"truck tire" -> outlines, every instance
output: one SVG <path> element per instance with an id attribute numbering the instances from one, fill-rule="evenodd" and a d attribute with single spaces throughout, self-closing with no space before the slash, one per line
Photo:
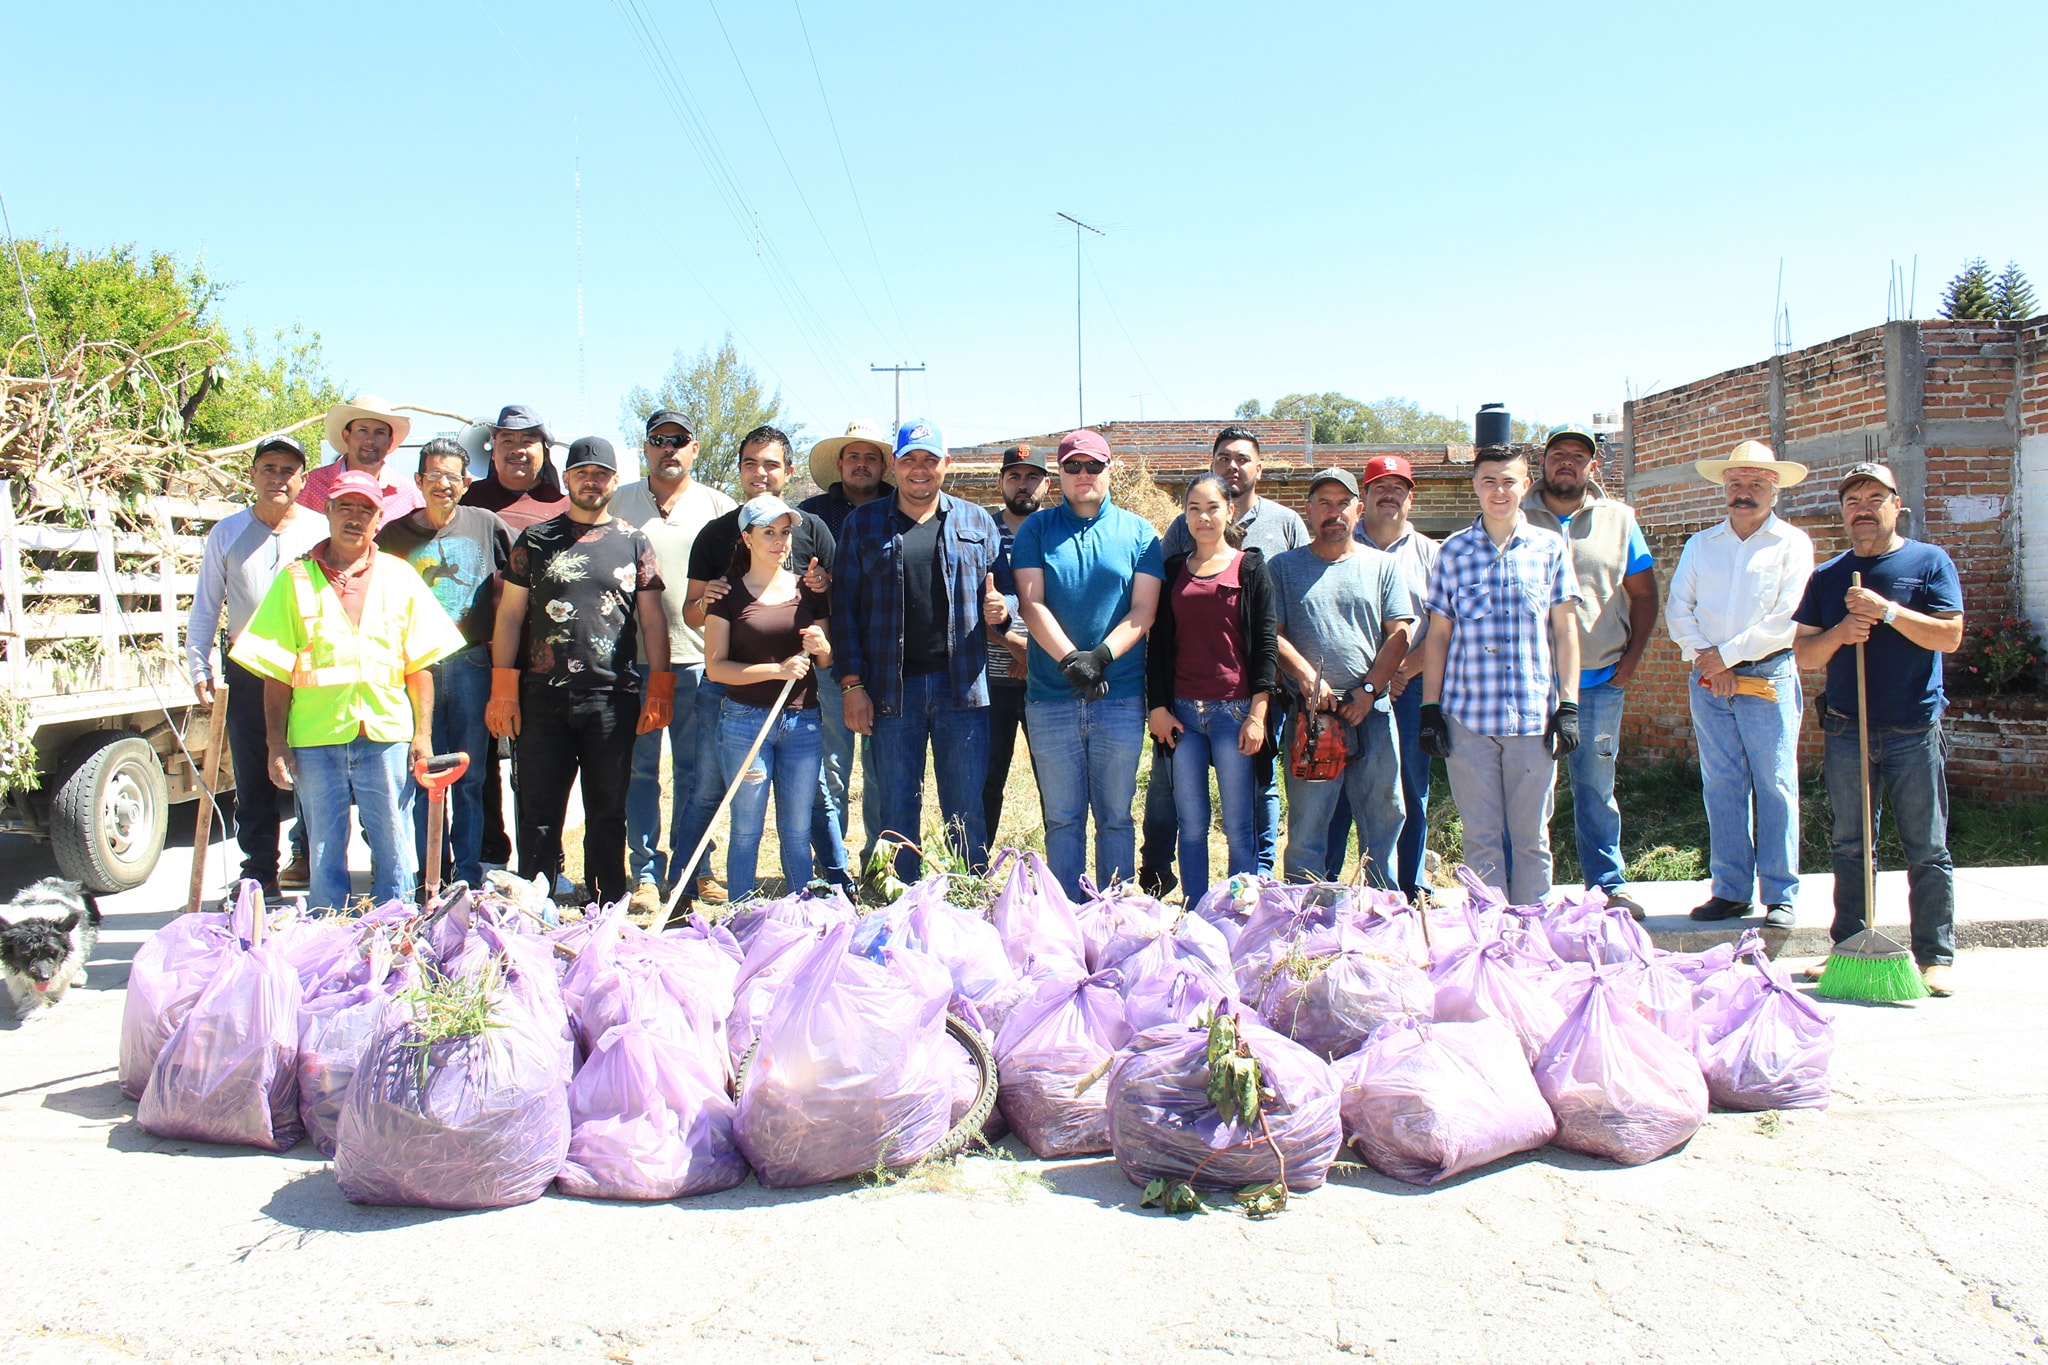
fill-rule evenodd
<path id="1" fill-rule="evenodd" d="M 72 744 L 59 768 L 49 819 L 53 854 L 63 874 L 98 894 L 117 893 L 142 885 L 156 865 L 166 838 L 169 804 L 166 776 L 156 753 L 146 740 L 131 730 L 104 730 L 87 733 Z"/>

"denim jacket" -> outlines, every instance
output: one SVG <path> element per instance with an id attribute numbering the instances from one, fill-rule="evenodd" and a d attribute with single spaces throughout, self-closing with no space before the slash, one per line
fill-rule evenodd
<path id="1" fill-rule="evenodd" d="M 834 582 L 832 628 L 836 677 L 856 676 L 863 682 L 878 716 L 899 713 L 903 694 L 904 570 L 895 496 L 888 495 L 851 510 L 842 527 Z M 987 638 L 982 626 L 983 585 L 1001 550 L 1001 537 L 993 519 L 984 509 L 941 492 L 937 514 L 946 519 L 940 543 L 941 572 L 947 591 L 949 678 L 954 705 L 987 706 L 986 660 Z"/>

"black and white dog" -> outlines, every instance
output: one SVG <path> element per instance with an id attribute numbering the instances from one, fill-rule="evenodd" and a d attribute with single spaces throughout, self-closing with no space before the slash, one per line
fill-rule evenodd
<path id="1" fill-rule="evenodd" d="M 25 1021 L 60 1002 L 70 985 L 82 979 L 97 942 L 102 917 L 95 899 L 77 882 L 49 876 L 23 889 L 0 916 L 0 969 L 12 997 L 17 1018 Z"/>

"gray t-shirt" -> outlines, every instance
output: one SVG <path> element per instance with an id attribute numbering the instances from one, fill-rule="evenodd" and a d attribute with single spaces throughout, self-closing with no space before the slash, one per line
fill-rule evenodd
<path id="1" fill-rule="evenodd" d="M 1328 685 L 1340 692 L 1357 686 L 1371 669 L 1388 622 L 1415 619 L 1415 609 L 1394 557 L 1371 546 L 1357 546 L 1345 559 L 1331 563 L 1306 546 L 1273 558 L 1269 567 L 1275 584 L 1280 633 L 1313 665 L 1319 666 Z"/>
<path id="2" fill-rule="evenodd" d="M 1288 551 L 1309 544 L 1311 537 L 1303 519 L 1291 509 L 1269 499 L 1260 498 L 1237 524 L 1244 532 L 1243 548 L 1257 548 L 1269 562 Z M 1175 518 L 1162 539 L 1163 558 L 1192 552 L 1193 542 L 1187 528 L 1185 514 Z"/>

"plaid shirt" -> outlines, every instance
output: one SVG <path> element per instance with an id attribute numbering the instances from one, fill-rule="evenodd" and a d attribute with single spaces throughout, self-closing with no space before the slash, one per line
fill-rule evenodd
<path id="1" fill-rule="evenodd" d="M 1551 607 L 1580 600 L 1580 593 L 1566 542 L 1558 534 L 1520 519 L 1505 547 L 1497 548 L 1480 519 L 1443 542 L 1428 596 L 1428 610 L 1453 622 L 1440 701 L 1445 712 L 1480 734 L 1497 737 L 1541 735 L 1547 724 L 1557 696 L 1549 617 Z"/>
<path id="2" fill-rule="evenodd" d="M 901 517 L 893 494 L 856 507 L 846 516 L 838 543 L 833 590 L 832 633 L 836 676 L 860 678 L 878 715 L 897 715 L 902 704 L 905 612 Z M 994 520 L 985 510 L 941 492 L 936 515 L 945 520 L 939 546 L 941 575 L 947 587 L 949 677 L 956 706 L 987 706 L 989 698 L 985 678 L 987 642 L 982 619 L 983 586 L 999 555 L 1002 542 Z"/>

